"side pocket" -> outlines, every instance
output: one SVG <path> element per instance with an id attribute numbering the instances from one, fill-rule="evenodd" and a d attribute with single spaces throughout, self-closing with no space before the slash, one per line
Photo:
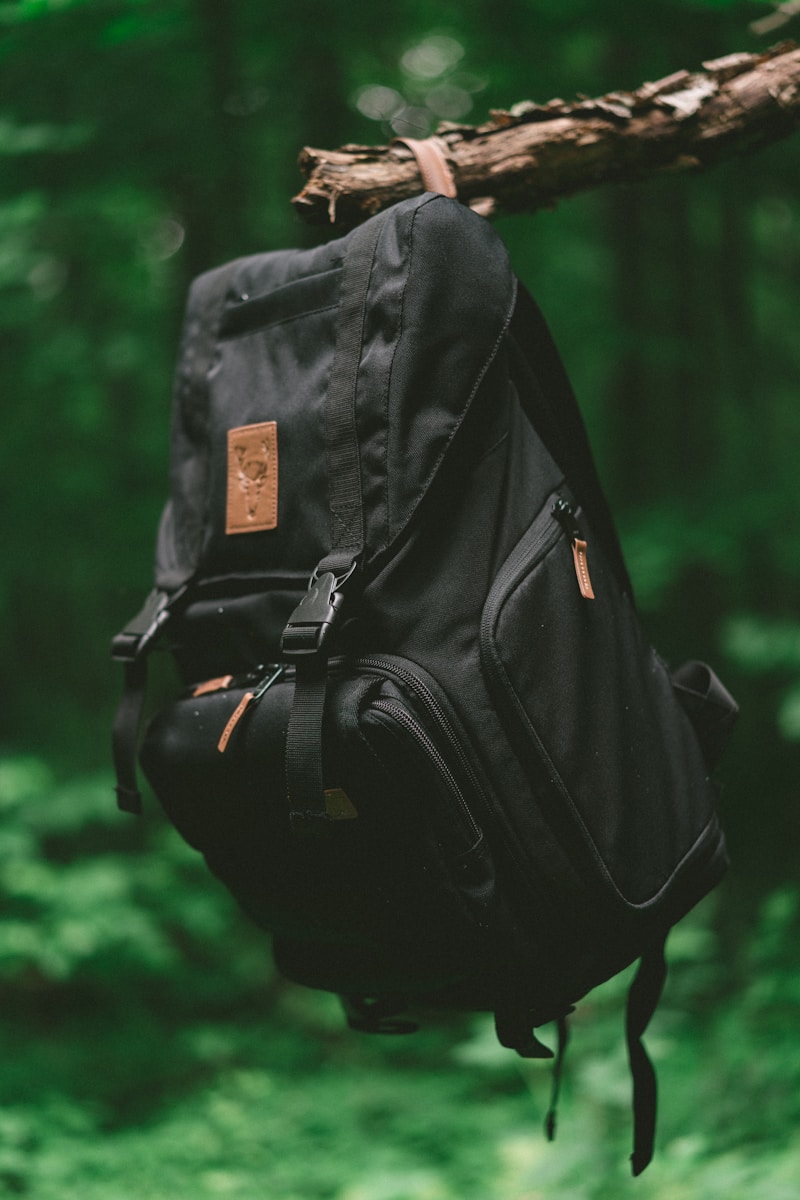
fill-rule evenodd
<path id="1" fill-rule="evenodd" d="M 710 667 L 705 663 L 689 661 L 672 673 L 672 682 L 677 696 L 692 723 L 709 767 L 713 768 L 719 760 L 738 717 L 739 706 Z"/>
<path id="2" fill-rule="evenodd" d="M 475 798 L 470 795 L 470 783 L 459 770 L 456 757 L 448 753 L 447 740 L 442 730 L 431 731 L 408 697 L 402 697 L 393 685 L 384 683 L 380 692 L 365 707 L 360 720 L 362 734 L 379 758 L 388 776 L 402 782 L 402 787 L 415 793 L 409 816 L 415 825 L 414 834 L 422 851 L 439 860 L 443 869 L 441 884 L 445 893 L 453 891 L 453 896 L 433 895 L 430 900 L 430 919 L 439 920 L 438 905 L 443 901 L 451 910 L 453 897 L 470 919 L 484 927 L 488 925 L 494 894 L 494 867 L 484 836 L 473 812 Z"/>
<path id="3" fill-rule="evenodd" d="M 701 854 L 701 845 L 715 828 L 715 790 L 691 723 L 676 699 L 669 673 L 646 639 L 629 598 L 621 591 L 581 512 L 564 493 L 553 495 L 502 567 L 486 601 L 481 628 L 481 659 L 486 679 L 511 743 L 528 770 L 537 803 L 551 827 L 590 885 L 630 907 L 647 907 L 690 860 Z"/>

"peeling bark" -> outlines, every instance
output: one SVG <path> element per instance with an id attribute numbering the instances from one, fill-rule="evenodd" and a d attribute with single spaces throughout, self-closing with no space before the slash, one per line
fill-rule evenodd
<path id="1" fill-rule="evenodd" d="M 700 71 L 683 70 L 631 92 L 615 92 L 596 99 L 581 98 L 569 104 L 557 98 L 544 105 L 522 102 L 509 111 L 491 112 L 491 121 L 478 127 L 444 124 L 439 129 L 462 200 L 486 216 L 551 208 L 559 199 L 606 184 L 640 179 L 656 173 L 699 170 L 789 136 L 800 124 L 800 49 L 793 43 L 784 43 L 760 54 L 735 54 L 704 63 Z M 418 169 L 408 150 L 401 145 L 371 146 L 347 145 L 332 151 L 304 148 L 299 165 L 308 181 L 292 202 L 298 214 L 309 222 L 349 228 L 384 208 L 419 191 Z"/>

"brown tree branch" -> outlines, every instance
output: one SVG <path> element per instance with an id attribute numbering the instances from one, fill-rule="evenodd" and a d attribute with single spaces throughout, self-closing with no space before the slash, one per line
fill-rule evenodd
<path id="1" fill-rule="evenodd" d="M 439 130 L 462 200 L 485 215 L 526 212 L 553 206 L 557 200 L 608 183 L 636 180 L 656 173 L 704 169 L 732 156 L 750 152 L 792 134 L 800 122 L 800 49 L 793 43 L 784 43 L 760 54 L 736 54 L 704 64 L 699 72 L 682 71 L 634 90 L 566 103 L 558 98 L 543 106 L 525 102 L 508 111 L 493 112 L 489 123 L 476 127 L 444 124 Z M 299 164 L 308 181 L 293 201 L 297 213 L 309 221 L 348 229 L 384 208 L 419 191 L 419 174 L 409 151 L 401 145 L 371 146 L 347 145 L 333 151 L 304 148 Z"/>

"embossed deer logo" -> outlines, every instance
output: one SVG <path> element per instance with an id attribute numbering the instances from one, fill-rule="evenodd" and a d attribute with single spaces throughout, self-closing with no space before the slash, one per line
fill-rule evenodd
<path id="1" fill-rule="evenodd" d="M 255 521 L 263 489 L 269 475 L 269 444 L 265 438 L 256 444 L 234 447 L 238 468 L 239 488 L 244 493 L 248 519 Z"/>

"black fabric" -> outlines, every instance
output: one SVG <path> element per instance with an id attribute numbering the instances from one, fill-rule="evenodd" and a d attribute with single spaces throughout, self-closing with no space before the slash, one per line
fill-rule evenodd
<path id="1" fill-rule="evenodd" d="M 330 549 L 325 401 L 336 339 L 341 267 L 361 229 L 314 251 L 281 252 L 252 256 L 198 278 L 190 291 L 175 389 L 170 499 L 163 516 L 156 557 L 156 578 L 160 587 L 171 588 L 194 572 L 207 576 L 293 568 L 308 574 Z M 376 221 L 383 224 L 380 270 L 371 274 L 364 321 L 362 354 L 355 383 L 366 543 L 370 557 L 381 552 L 402 534 L 437 473 L 483 377 L 497 353 L 514 306 L 516 283 L 503 245 L 485 221 L 444 197 L 425 196 L 402 202 Z M 278 529 L 237 538 L 226 537 L 224 520 L 226 469 L 224 431 L 266 419 L 277 420 L 280 473 Z M 225 299 L 218 338 L 208 314 L 214 289 L 222 284 Z M 283 486 L 285 479 L 302 480 L 302 486 Z"/>
<path id="2" fill-rule="evenodd" d="M 276 965 L 289 979 L 347 997 L 351 1022 L 362 1030 L 406 1027 L 406 1012 L 445 1007 L 493 1012 L 498 1039 L 523 1056 L 551 1055 L 534 1030 L 554 1020 L 560 1034 L 547 1127 L 552 1134 L 566 1040 L 565 1016 L 590 989 L 641 959 L 627 1009 L 627 1037 L 634 1087 L 635 1173 L 649 1162 L 655 1138 L 655 1078 L 641 1040 L 664 981 L 663 941 L 669 928 L 718 883 L 728 863 L 711 772 L 735 721 L 736 705 L 709 668 L 695 662 L 671 672 L 649 643 L 635 611 L 627 570 L 574 395 L 542 315 L 513 274 L 505 248 L 489 224 L 445 196 L 424 195 L 401 203 L 347 236 L 314 249 L 254 255 L 202 278 L 190 291 L 174 406 L 171 491 L 157 542 L 156 581 L 167 591 L 168 639 L 186 691 L 158 712 L 145 731 L 141 763 L 170 820 L 273 942 Z M 225 521 L 228 431 L 259 422 L 275 423 L 278 468 L 277 525 L 229 535 Z M 118 641 L 131 668 L 118 775 L 122 802 L 135 804 L 129 767 L 145 657 L 138 634 Z"/>
<path id="3" fill-rule="evenodd" d="M 170 497 L 163 512 L 156 547 L 156 587 L 172 592 L 187 582 L 196 569 L 206 526 L 208 507 L 209 433 L 209 375 L 214 365 L 218 331 L 239 265 L 238 259 L 200 277 L 194 283 L 185 319 L 174 389 Z"/>
<path id="4" fill-rule="evenodd" d="M 529 416 L 533 427 L 573 486 L 576 497 L 589 515 L 592 526 L 601 543 L 623 591 L 632 597 L 633 591 L 612 517 L 599 478 L 583 420 L 570 382 L 557 349 L 539 307 L 525 288 L 520 284 L 511 335 L 511 340 L 518 367 L 521 402 Z"/>

